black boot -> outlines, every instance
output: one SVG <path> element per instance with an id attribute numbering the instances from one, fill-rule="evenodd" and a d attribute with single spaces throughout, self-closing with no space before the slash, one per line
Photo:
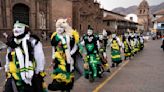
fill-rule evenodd
<path id="1" fill-rule="evenodd" d="M 112 63 L 112 66 L 110 67 L 114 68 L 115 67 L 115 63 Z"/>
<path id="2" fill-rule="evenodd" d="M 110 69 L 107 69 L 106 72 L 110 73 L 111 72 Z"/>

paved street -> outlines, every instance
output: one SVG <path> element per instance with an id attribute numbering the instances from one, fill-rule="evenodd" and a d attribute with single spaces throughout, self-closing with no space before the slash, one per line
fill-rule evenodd
<path id="1" fill-rule="evenodd" d="M 163 69 L 164 63 L 164 53 L 161 48 L 160 50 L 161 41 L 160 40 L 156 40 L 154 41 L 150 41 L 145 44 L 145 48 L 144 51 L 138 53 L 133 59 L 128 62 L 123 62 L 123 64 L 118 68 L 112 69 L 112 73 L 104 73 L 104 77 L 95 81 L 94 83 L 91 83 L 87 80 L 82 77 L 75 82 L 75 86 L 73 90 L 73 92 L 93 92 L 91 91 L 98 92 L 96 91 L 101 92 L 164 92 L 164 87 L 163 89 L 164 83 L 164 78 L 163 80 L 164 72 L 164 67 Z M 47 47 L 47 45 L 44 45 L 44 49 L 46 57 L 46 62 L 47 60 L 46 67 L 46 71 L 49 72 L 48 67 L 50 63 L 49 63 L 51 60 L 51 50 L 49 42 Z M 2 88 L 2 87 L 4 84 L 4 70 L 2 70 L 0 74 L 0 92 L 1 92 Z M 2 61 L 4 60 L 5 51 L 3 50 L 0 57 L 1 57 Z M 50 76 L 47 76 L 45 80 L 46 80 L 47 83 L 51 83 Z M 109 51 L 108 54 L 109 56 Z"/>
<path id="2" fill-rule="evenodd" d="M 164 78 L 163 80 L 164 72 L 164 53 L 161 48 L 160 50 L 161 41 L 151 41 L 147 43 L 145 48 L 144 51 L 140 52 L 137 56 L 126 65 L 119 73 L 102 88 L 99 92 L 164 92 Z"/>

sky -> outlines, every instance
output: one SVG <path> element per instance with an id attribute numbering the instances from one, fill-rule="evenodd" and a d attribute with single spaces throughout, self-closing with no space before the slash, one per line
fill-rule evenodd
<path id="1" fill-rule="evenodd" d="M 118 7 L 122 7 L 126 8 L 133 5 L 137 5 L 137 7 L 140 3 L 141 2 L 143 1 L 141 0 L 96 0 L 101 3 L 101 7 L 105 8 L 103 9 L 111 10 Z M 164 0 L 147 0 L 147 1 L 149 4 L 149 6 L 153 5 L 157 5 L 163 2 L 164 2 Z"/>

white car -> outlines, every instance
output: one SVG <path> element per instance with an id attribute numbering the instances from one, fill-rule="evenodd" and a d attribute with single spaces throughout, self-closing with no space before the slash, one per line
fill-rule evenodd
<path id="1" fill-rule="evenodd" d="M 146 41 L 152 40 L 150 39 L 152 38 L 150 33 L 148 32 L 145 34 L 143 34 L 143 39 Z"/>
<path id="2" fill-rule="evenodd" d="M 149 36 L 143 36 L 143 39 L 146 41 L 148 41 L 152 38 Z"/>

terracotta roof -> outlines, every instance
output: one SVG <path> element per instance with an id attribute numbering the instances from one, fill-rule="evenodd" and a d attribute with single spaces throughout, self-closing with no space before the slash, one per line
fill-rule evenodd
<path id="1" fill-rule="evenodd" d="M 104 9 L 103 10 L 103 11 L 113 14 L 118 15 L 123 17 L 127 16 L 126 15 L 115 12 Z"/>
<path id="2" fill-rule="evenodd" d="M 164 9 L 162 9 L 154 13 L 154 15 L 164 15 Z"/>
<path id="3" fill-rule="evenodd" d="M 114 21 L 124 21 L 134 23 L 138 24 L 138 23 L 125 19 L 122 17 L 115 16 L 111 15 L 107 15 L 107 16 L 103 18 L 103 20 Z"/>
<path id="4" fill-rule="evenodd" d="M 105 20 L 116 20 L 116 17 L 115 17 L 111 15 L 107 15 L 107 16 L 102 19 Z"/>
<path id="5" fill-rule="evenodd" d="M 129 20 L 125 20 L 131 23 L 137 24 L 140 25 L 139 23 Z"/>
<path id="6" fill-rule="evenodd" d="M 103 18 L 103 20 L 107 20 L 120 21 L 127 21 L 122 17 L 110 15 L 107 15 L 107 16 Z"/>
<path id="7" fill-rule="evenodd" d="M 164 16 L 162 17 L 161 17 L 154 21 L 157 21 L 159 23 L 160 22 L 164 22 Z"/>

